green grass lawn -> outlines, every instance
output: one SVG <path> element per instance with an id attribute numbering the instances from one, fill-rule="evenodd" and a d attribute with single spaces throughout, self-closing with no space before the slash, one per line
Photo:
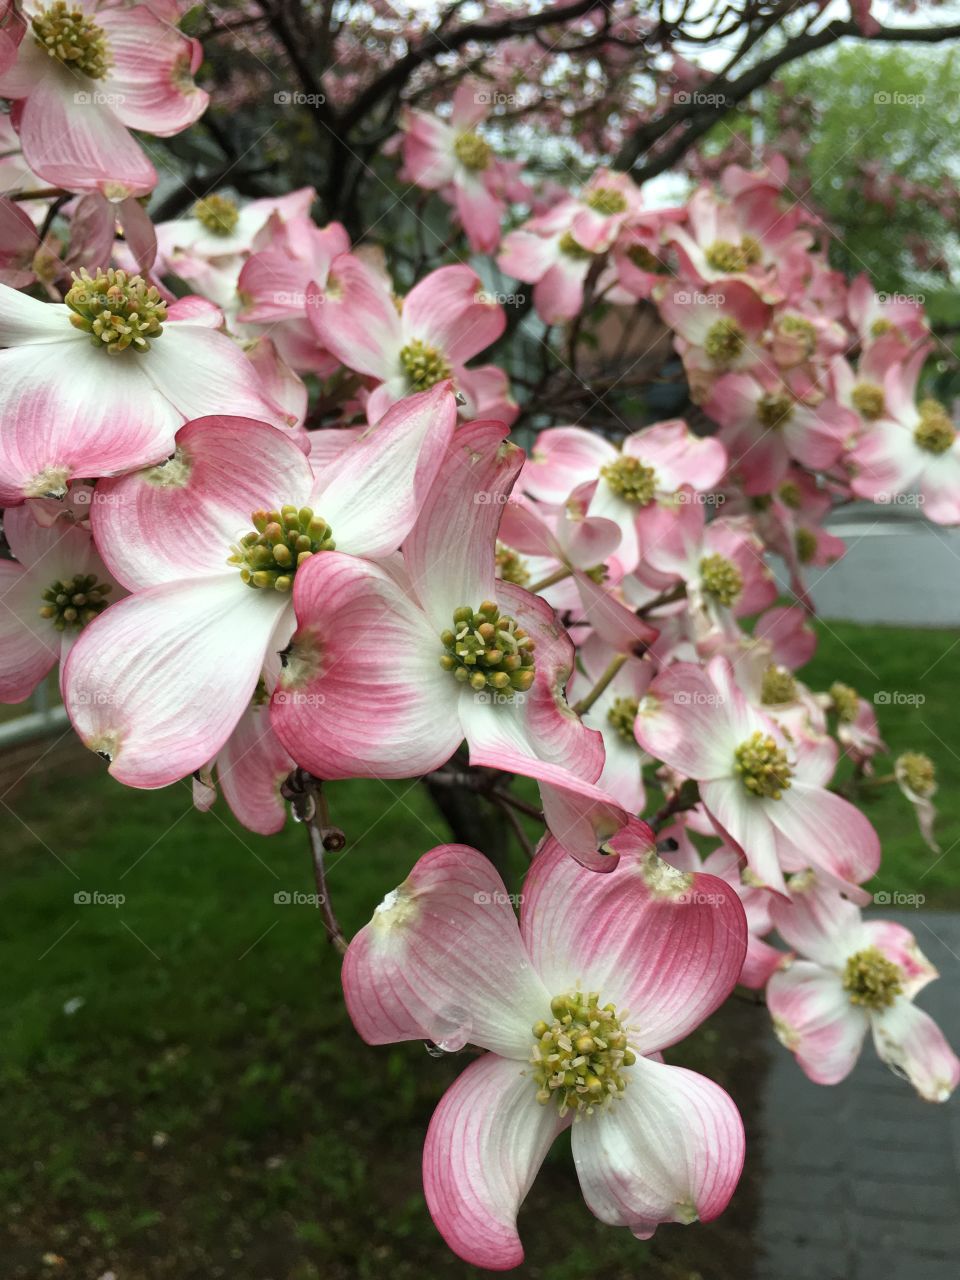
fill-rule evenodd
<path id="1" fill-rule="evenodd" d="M 426 1214 L 418 1176 L 423 1133 L 435 1102 L 465 1059 L 434 1060 L 421 1045 L 368 1049 L 352 1033 L 339 996 L 338 965 L 314 908 L 276 901 L 275 894 L 313 890 L 304 832 L 292 825 L 269 841 L 244 832 L 223 810 L 197 815 L 186 785 L 148 794 L 125 791 L 95 769 L 31 779 L 7 798 L 3 818 L 4 931 L 0 943 L 0 1083 L 6 1158 L 0 1172 L 0 1275 L 16 1280 L 53 1276 L 95 1280 L 111 1268 L 119 1280 L 295 1280 L 480 1276 L 445 1252 Z M 868 809 L 884 840 L 887 859 L 877 887 L 927 895 L 929 905 L 956 905 L 960 892 L 954 843 L 960 836 L 960 739 L 952 706 L 952 637 L 944 633 L 868 630 L 831 624 L 809 676 L 816 687 L 841 678 L 870 698 L 878 690 L 924 693 L 924 704 L 880 707 L 891 748 L 926 750 L 941 767 L 941 859 L 921 844 L 910 807 L 893 787 L 871 798 Z M 529 1259 L 519 1274 L 549 1280 L 688 1280 L 700 1276 L 747 1274 L 751 1179 L 728 1217 L 706 1228 L 666 1229 L 649 1246 L 595 1222 L 580 1200 L 568 1151 L 559 1144 L 520 1216 Z M 446 830 L 419 785 L 354 782 L 329 787 L 332 817 L 348 834 L 347 850 L 331 859 L 330 885 L 342 923 L 350 934 Z M 734 1038 L 716 1020 L 699 1034 L 685 1058 L 725 1080 L 745 1108 L 755 1092 L 748 1041 L 767 1037 L 764 1012 L 742 1005 L 727 1015 L 751 1020 Z M 125 896 L 122 905 L 78 905 L 77 892 Z"/>

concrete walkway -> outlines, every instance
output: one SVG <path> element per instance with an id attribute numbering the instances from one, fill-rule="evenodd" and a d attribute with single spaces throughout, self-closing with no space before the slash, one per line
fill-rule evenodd
<path id="1" fill-rule="evenodd" d="M 956 1280 L 960 1273 L 960 1094 L 942 1106 L 925 1103 L 878 1061 L 869 1040 L 851 1078 L 830 1089 L 810 1083 L 785 1049 L 774 1048 L 765 1081 L 760 1122 L 764 1171 L 756 1233 L 759 1251 L 754 1280 Z M 918 1004 L 937 1019 L 956 1050 L 960 1044 L 960 915 L 951 912 L 881 913 L 902 922 L 914 931 L 920 947 L 942 976 L 921 993 Z"/>

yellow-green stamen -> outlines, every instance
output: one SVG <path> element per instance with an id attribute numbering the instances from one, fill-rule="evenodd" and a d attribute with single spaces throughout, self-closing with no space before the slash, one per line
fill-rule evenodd
<path id="1" fill-rule="evenodd" d="M 629 744 L 636 745 L 636 739 L 634 733 L 634 727 L 640 704 L 636 698 L 628 697 L 619 697 L 614 700 L 607 713 L 608 721 L 622 739 Z"/>
<path id="2" fill-rule="evenodd" d="M 155 286 L 149 285 L 138 275 L 128 276 L 126 272 L 112 268 L 92 275 L 85 269 L 73 274 L 73 284 L 63 300 L 73 313 L 69 318 L 74 327 L 90 334 L 93 345 L 105 349 L 112 354 L 131 348 L 138 352 L 148 351 L 151 341 L 162 334 L 162 323 L 166 318 L 166 305 Z"/>
<path id="3" fill-rule="evenodd" d="M 746 334 L 737 322 L 727 317 L 723 317 L 712 324 L 706 335 L 704 342 L 705 353 L 714 364 L 721 368 L 730 367 L 743 353 L 746 343 Z"/>
<path id="4" fill-rule="evenodd" d="M 715 241 L 705 251 L 706 262 L 713 270 L 728 273 L 740 273 L 762 261 L 762 249 L 756 238 L 748 235 L 738 243 L 722 240 Z"/>
<path id="5" fill-rule="evenodd" d="M 329 525 L 310 508 L 285 505 L 278 510 L 253 512 L 251 519 L 254 528 L 231 547 L 228 563 L 239 567 L 241 579 L 252 588 L 290 592 L 297 569 L 316 552 L 336 549 Z"/>
<path id="6" fill-rule="evenodd" d="M 901 968 L 891 961 L 875 946 L 870 946 L 849 957 L 846 963 L 843 979 L 843 985 L 849 996 L 850 1003 L 876 1012 L 892 1006 L 896 997 L 903 992 Z"/>
<path id="7" fill-rule="evenodd" d="M 558 242 L 558 249 L 565 255 L 576 260 L 584 260 L 593 257 L 592 251 L 585 248 L 576 240 L 571 231 L 567 230 L 560 238 Z"/>
<path id="8" fill-rule="evenodd" d="M 497 541 L 495 558 L 498 576 L 503 580 L 521 586 L 527 586 L 532 576 L 525 560 L 517 551 Z"/>
<path id="9" fill-rule="evenodd" d="M 633 456 L 624 455 L 613 462 L 605 465 L 601 469 L 601 474 L 615 493 L 629 503 L 644 506 L 649 505 L 654 499 L 656 488 L 656 474 L 654 468 L 646 466 Z"/>
<path id="10" fill-rule="evenodd" d="M 425 343 L 419 339 L 413 339 L 400 351 L 400 359 L 413 391 L 423 391 L 452 376 L 452 365 L 438 349 Z"/>
<path id="11" fill-rule="evenodd" d="M 193 214 L 211 234 L 218 236 L 227 237 L 235 230 L 239 216 L 239 211 L 235 202 L 221 195 L 213 194 L 196 202 L 192 209 Z"/>
<path id="12" fill-rule="evenodd" d="M 112 62 L 106 32 L 79 7 L 71 8 L 62 0 L 57 0 L 54 4 L 42 8 L 32 17 L 31 25 L 36 44 L 50 56 L 91 79 L 103 79 L 107 74 Z"/>
<path id="13" fill-rule="evenodd" d="M 923 798 L 927 798 L 933 795 L 937 789 L 936 768 L 931 758 L 923 753 L 910 751 L 900 755 L 895 762 L 895 771 L 903 780 L 911 791 Z"/>
<path id="14" fill-rule="evenodd" d="M 856 689 L 841 682 L 834 682 L 831 686 L 829 692 L 832 703 L 839 720 L 843 723 L 851 723 L 856 719 L 859 709 L 859 695 Z"/>
<path id="15" fill-rule="evenodd" d="M 761 702 L 766 705 L 779 705 L 795 701 L 797 694 L 797 685 L 794 676 L 787 668 L 774 664 L 770 664 L 763 673 L 761 688 Z"/>
<path id="16" fill-rule="evenodd" d="M 804 527 L 796 529 L 795 538 L 795 544 L 798 560 L 803 564 L 810 564 L 817 553 L 818 545 L 816 535 L 810 530 Z"/>
<path id="17" fill-rule="evenodd" d="M 764 427 L 772 429 L 784 426 L 790 419 L 793 413 L 794 403 L 792 397 L 783 391 L 779 393 L 764 393 L 757 401 L 757 418 Z"/>
<path id="18" fill-rule="evenodd" d="M 798 339 L 802 346 L 805 357 L 810 358 L 816 350 L 817 342 L 817 332 L 815 326 L 809 321 L 802 317 L 791 315 L 786 315 L 781 318 L 778 327 L 781 333 L 790 337 Z"/>
<path id="19" fill-rule="evenodd" d="M 919 448 L 934 455 L 941 455 L 951 448 L 956 438 L 957 432 L 944 406 L 936 399 L 925 399 L 919 405 L 920 421 L 914 431 L 914 440 Z"/>
<path id="20" fill-rule="evenodd" d="M 77 575 L 67 580 L 56 580 L 42 595 L 43 603 L 39 610 L 39 616 L 50 621 L 56 631 L 80 630 L 101 613 L 109 603 L 106 598 L 112 590 L 112 584 L 98 582 L 95 574 Z"/>
<path id="21" fill-rule="evenodd" d="M 462 165 L 469 170 L 479 172 L 488 169 L 491 160 L 492 149 L 489 143 L 472 130 L 459 134 L 456 138 L 454 144 L 454 153 Z"/>
<path id="22" fill-rule="evenodd" d="M 733 562 L 720 554 L 714 553 L 701 558 L 699 569 L 702 589 L 720 604 L 728 607 L 734 604 L 743 591 L 743 580 L 741 572 Z"/>
<path id="23" fill-rule="evenodd" d="M 627 208 L 627 202 L 625 196 L 616 188 L 597 187 L 586 194 L 584 201 L 589 208 L 607 217 L 625 212 Z"/>
<path id="24" fill-rule="evenodd" d="M 476 692 L 491 690 L 510 699 L 514 692 L 528 691 L 535 679 L 534 641 L 514 619 L 501 613 L 495 602 L 485 601 L 475 610 L 469 606 L 462 606 L 453 611 L 453 628 L 443 632 L 440 638 L 445 651 L 439 663 L 461 683 L 467 684 Z"/>
<path id="25" fill-rule="evenodd" d="M 531 1057 L 537 1099 L 543 1106 L 555 1101 L 562 1117 L 569 1111 L 588 1115 L 623 1094 L 628 1082 L 622 1071 L 636 1063 L 636 1054 L 628 1047 L 627 1034 L 612 1002 L 600 1007 L 598 992 L 576 992 L 555 997 L 551 1002 L 552 1024 L 543 1019 L 532 1026 L 534 1041 Z"/>
<path id="26" fill-rule="evenodd" d="M 735 754 L 734 769 L 746 790 L 755 796 L 779 800 L 784 790 L 790 789 L 792 773 L 785 751 L 778 746 L 774 738 L 758 730 L 746 741 L 736 748 Z"/>
<path id="27" fill-rule="evenodd" d="M 883 388 L 873 383 L 863 382 L 855 385 L 851 393 L 851 400 L 855 409 L 864 418 L 870 421 L 874 421 L 882 417 L 885 411 L 885 402 Z"/>

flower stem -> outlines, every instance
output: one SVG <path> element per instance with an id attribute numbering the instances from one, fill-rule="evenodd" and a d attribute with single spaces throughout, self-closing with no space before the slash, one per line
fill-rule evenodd
<path id="1" fill-rule="evenodd" d="M 626 661 L 628 654 L 617 654 L 611 661 L 589 694 L 575 703 L 572 709 L 577 715 L 582 715 L 589 711 L 596 701 L 607 688 L 616 676 Z"/>

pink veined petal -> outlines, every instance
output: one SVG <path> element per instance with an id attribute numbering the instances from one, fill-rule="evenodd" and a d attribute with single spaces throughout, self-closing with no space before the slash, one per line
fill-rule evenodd
<path id="1" fill-rule="evenodd" d="M 436 478 L 425 499 L 414 526 L 403 545 L 404 560 L 420 602 L 438 633 L 451 627 L 453 611 L 462 604 L 477 608 L 483 601 L 493 599 L 496 586 L 494 553 L 497 530 L 511 489 L 523 463 L 524 453 L 505 439 L 506 429 L 502 424 L 474 422 L 457 429 L 446 448 Z"/>
<path id="2" fill-rule="evenodd" d="M 879 868 L 881 852 L 879 838 L 872 824 L 858 808 L 835 793 L 794 781 L 789 789 L 784 790 L 779 800 L 768 802 L 764 807 L 770 821 L 822 876 L 831 877 L 840 887 L 847 887 L 852 897 L 864 901 L 864 894 L 856 888 L 874 875 Z"/>
<path id="3" fill-rule="evenodd" d="M 646 751 L 689 777 L 703 779 L 729 777 L 733 772 L 735 749 L 750 733 L 740 734 L 737 725 L 730 722 L 733 708 L 729 706 L 706 670 L 691 663 L 676 663 L 663 671 L 652 683 L 644 699 L 635 723 L 636 739 Z"/>
<path id="4" fill-rule="evenodd" d="M 271 726 L 268 707 L 251 705 L 243 714 L 217 758 L 217 780 L 227 803 L 238 820 L 248 829 L 264 836 L 281 831 L 286 818 L 286 805 L 280 794 L 280 785 L 294 767 L 294 762 L 277 738 Z"/>
<path id="5" fill-rule="evenodd" d="M 483 293 L 483 285 L 477 273 L 465 265 L 450 265 L 433 271 L 413 287 L 404 300 L 402 312 L 402 322 L 405 342 L 417 338 L 436 348 L 452 363 L 464 363 L 495 341 L 503 332 L 506 322 L 505 312 L 490 296 Z"/>
<path id="6" fill-rule="evenodd" d="M 880 1058 L 897 1073 L 905 1075 L 923 1099 L 932 1102 L 943 1102 L 948 1099 L 960 1080 L 960 1062 L 935 1021 L 905 998 L 895 999 L 892 1006 L 872 1016 L 871 1025 L 875 1047 Z"/>
<path id="7" fill-rule="evenodd" d="M 544 322 L 549 325 L 562 323 L 576 315 L 583 304 L 584 284 L 588 263 L 577 261 L 559 261 L 554 263 L 534 286 L 534 302 L 537 313 Z"/>
<path id="8" fill-rule="evenodd" d="M 743 908 L 731 886 L 711 875 L 680 872 L 656 856 L 649 828 L 636 820 L 614 842 L 621 855 L 617 867 L 605 876 L 592 873 L 567 858 L 555 839 L 548 838 L 535 858 L 525 879 L 520 928 L 533 964 L 553 997 L 581 987 L 601 992 L 601 1002 L 613 1001 L 632 1028 L 629 1043 L 641 1053 L 656 1052 L 683 1038 L 726 999 L 738 979 L 746 950 L 747 929 Z"/>
<path id="9" fill-rule="evenodd" d="M 25 159 L 36 175 L 53 185 L 76 191 L 99 190 L 109 196 L 146 195 L 156 186 L 157 176 L 152 164 L 110 106 L 98 99 L 97 84 L 47 59 L 53 65 L 45 66 L 23 103 L 17 129 Z"/>
<path id="10" fill-rule="evenodd" d="M 524 468 L 520 486 L 539 501 L 562 504 L 579 485 L 597 479 L 603 466 L 616 461 L 618 454 L 613 445 L 595 434 L 578 427 L 556 427 L 541 432 L 534 444 Z"/>
<path id="11" fill-rule="evenodd" d="M 427 391 L 404 398 L 316 478 L 312 502 L 331 525 L 338 549 L 358 556 L 383 557 L 398 549 L 409 534 L 440 469 L 456 425 L 456 401 L 448 383 L 440 383 Z"/>
<path id="12" fill-rule="evenodd" d="M 385 380 L 400 372 L 399 353 L 403 345 L 401 322 L 392 298 L 389 281 L 367 263 L 351 254 L 343 254 L 334 259 L 325 287 L 310 282 L 307 294 L 307 314 L 322 345 L 350 369 Z"/>
<path id="13" fill-rule="evenodd" d="M 106 31 L 113 62 L 103 85 L 103 92 L 117 95 L 116 114 L 129 129 L 140 129 L 158 136 L 172 136 L 196 121 L 206 108 L 210 96 L 195 86 L 185 73 L 191 66 L 198 43 L 185 36 L 171 23 L 164 23 L 151 13 L 147 3 L 131 8 L 100 6 L 95 21 Z"/>
<path id="14" fill-rule="evenodd" d="M 748 938 L 747 951 L 739 980 L 740 984 L 752 990 L 763 990 L 773 973 L 778 969 L 784 959 L 784 952 L 752 934 Z"/>
<path id="15" fill-rule="evenodd" d="M 729 1095 L 712 1081 L 692 1071 L 641 1057 L 623 1073 L 628 1084 L 620 1100 L 574 1126 L 572 1138 L 575 1165 L 587 1205 L 602 1222 L 633 1228 L 642 1238 L 650 1235 L 657 1223 L 711 1221 L 724 1210 L 739 1180 L 745 1153 L 745 1138 L 741 1116 Z"/>
<path id="16" fill-rule="evenodd" d="M 452 102 L 451 123 L 455 130 L 468 131 L 484 120 L 489 113 L 492 105 L 489 91 L 485 89 L 482 83 L 471 77 L 460 82 L 454 93 Z"/>
<path id="17" fill-rule="evenodd" d="M 223 577 L 176 582 L 154 587 L 118 602 L 85 628 L 68 659 L 64 676 L 64 700 L 74 727 L 87 747 L 110 760 L 110 773 L 126 785 L 152 789 L 172 783 L 202 767 L 219 751 L 249 704 L 271 641 L 289 603 L 281 594 L 247 588 L 235 572 Z"/>
<path id="18" fill-rule="evenodd" d="M 233 415 L 255 419 L 281 426 L 287 426 L 286 415 L 265 397 L 254 367 L 237 344 L 229 337 L 199 324 L 175 322 L 166 326 L 163 333 L 143 358 L 146 374 L 150 381 L 179 412 L 184 421 L 218 413 L 227 405 Z"/>
<path id="19" fill-rule="evenodd" d="M 24 496 L 63 496 L 68 478 L 108 475 L 157 461 L 170 452 L 181 414 L 154 392 L 143 370 L 143 357 L 129 351 L 113 356 L 95 349 L 78 335 L 77 340 L 15 347 L 0 352 L 0 381 L 4 389 L 0 418 L 0 504 L 13 505 Z"/>
<path id="20" fill-rule="evenodd" d="M 533 1024 L 549 1015 L 550 998 L 527 955 L 504 883 L 488 859 L 467 845 L 441 845 L 420 857 L 406 880 L 386 896 L 367 925 L 351 940 L 342 973 L 347 1009 L 359 1034 L 370 1044 L 424 1038 L 455 1052 L 469 1042 L 526 1065 L 533 1047 Z M 531 1102 L 537 1088 L 528 1078 Z"/>
<path id="21" fill-rule="evenodd" d="M 693 434 L 682 420 L 671 420 L 655 424 L 627 437 L 622 445 L 624 454 L 640 458 L 643 463 L 654 468 L 659 490 L 667 492 L 677 490 L 684 483 L 699 491 L 713 490 L 723 476 L 727 463 L 726 449 L 716 437 L 699 437 Z"/>
<path id="22" fill-rule="evenodd" d="M 493 254 L 496 250 L 500 239 L 501 225 L 505 209 L 503 202 L 490 192 L 482 180 L 466 181 L 459 180 L 454 184 L 455 204 L 471 249 L 476 253 Z"/>
<path id="23" fill-rule="evenodd" d="M 40 585 L 21 566 L 6 560 L 0 560 L 0 703 L 16 703 L 25 700 L 60 657 L 60 636 L 38 615 L 42 602 Z"/>
<path id="24" fill-rule="evenodd" d="M 790 899 L 771 898 L 770 911 L 773 924 L 784 941 L 803 956 L 827 968 L 842 969 L 848 956 L 867 944 L 864 940 L 864 926 L 859 908 L 832 885 L 807 874 L 796 878 L 790 883 Z"/>
<path id="25" fill-rule="evenodd" d="M 766 998 L 776 1033 L 781 1042 L 795 1054 L 802 1070 L 814 1083 L 826 1085 L 835 1084 L 847 1077 L 858 1059 L 868 1025 L 868 1017 L 864 1011 L 850 1002 L 839 974 L 808 961 L 796 961 L 788 968 L 774 973 L 767 986 Z"/>
<path id="26" fill-rule="evenodd" d="M 938 971 L 921 951 L 912 932 L 904 926 L 892 920 L 869 920 L 862 923 L 862 931 L 866 945 L 875 946 L 901 969 L 904 994 L 911 1000 L 931 981 L 939 976 Z"/>
<path id="27" fill-rule="evenodd" d="M 605 873 L 614 869 L 619 859 L 615 849 L 615 837 L 630 820 L 630 816 L 616 798 L 597 785 L 587 782 L 554 766 L 540 766 L 535 774 L 529 766 L 526 772 L 538 778 L 541 803 L 547 828 L 563 848 L 578 864 L 592 872 Z"/>
<path id="28" fill-rule="evenodd" d="M 749 794 L 738 778 L 720 778 L 700 783 L 700 793 L 705 809 L 730 839 L 745 855 L 750 869 L 763 885 L 782 895 L 787 893 L 779 857 L 775 829 L 767 811 L 767 802 Z"/>
<path id="29" fill-rule="evenodd" d="M 423 1177 L 426 1201 L 435 1225 L 449 1247 L 467 1263 L 500 1272 L 520 1265 L 524 1256 L 516 1225 L 517 1213 L 554 1139 L 571 1121 L 560 1119 L 558 1107 L 537 1104 L 533 1083 L 520 1064 L 488 1054 L 470 1065 L 446 1091 L 431 1119 L 424 1146 Z"/>
<path id="30" fill-rule="evenodd" d="M 322 778 L 368 777 L 405 778 L 432 771 L 450 758 L 463 737 L 457 710 L 461 687 L 440 665 L 443 648 L 438 634 L 413 602 L 379 566 L 335 552 L 322 552 L 296 573 L 293 598 L 299 625 L 272 701 L 272 722 L 280 740 L 300 765 Z"/>
<path id="31" fill-rule="evenodd" d="M 586 619 L 594 631 L 598 635 L 617 652 L 640 656 L 659 635 L 658 630 L 617 600 L 613 594 L 585 574 L 577 572 L 574 576 Z"/>
<path id="32" fill-rule="evenodd" d="M 204 417 L 188 423 L 177 432 L 173 457 L 160 465 L 98 483 L 91 511 L 91 523 L 101 554 L 121 582 L 132 590 L 185 579 L 233 573 L 239 578 L 239 570 L 226 564 L 233 544 L 253 529 L 252 513 L 288 504 L 299 506 L 306 502 L 313 481 L 308 461 L 289 435 L 262 422 L 240 417 Z"/>
<path id="33" fill-rule="evenodd" d="M 456 166 L 453 152 L 454 130 L 444 121 L 420 111 L 407 110 L 402 113 L 404 169 L 407 179 L 416 185 L 429 190 L 442 188 L 452 180 Z"/>

